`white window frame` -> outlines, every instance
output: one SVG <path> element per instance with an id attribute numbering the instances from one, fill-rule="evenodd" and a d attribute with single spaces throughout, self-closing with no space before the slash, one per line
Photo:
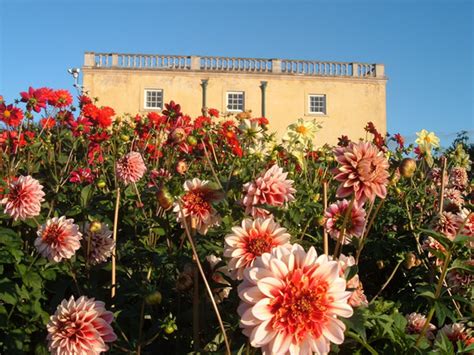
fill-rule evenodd
<path id="1" fill-rule="evenodd" d="M 164 94 L 163 89 L 144 89 L 144 109 L 149 110 L 162 110 L 164 105 Z M 161 107 L 148 106 L 148 102 L 147 98 L 148 96 L 148 92 L 160 92 L 161 94 Z"/>
<path id="2" fill-rule="evenodd" d="M 245 92 L 243 91 L 227 91 L 226 94 L 226 108 L 228 112 L 244 112 L 245 110 Z M 232 94 L 241 94 L 242 96 L 242 109 L 230 109 L 229 106 L 229 95 Z"/>
<path id="3" fill-rule="evenodd" d="M 324 94 L 309 94 L 308 97 L 308 113 L 314 115 L 327 115 L 327 96 Z M 323 111 L 314 111 L 312 110 L 311 99 L 314 97 L 323 98 Z"/>

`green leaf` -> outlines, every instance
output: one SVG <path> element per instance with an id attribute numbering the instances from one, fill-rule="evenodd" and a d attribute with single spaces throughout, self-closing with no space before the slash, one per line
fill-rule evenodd
<path id="1" fill-rule="evenodd" d="M 87 206 L 91 190 L 92 190 L 93 185 L 87 185 L 82 189 L 80 197 L 81 201 L 81 207 L 84 208 Z"/>
<path id="2" fill-rule="evenodd" d="M 16 284 L 10 280 L 6 278 L 0 280 L 0 300 L 8 304 L 14 305 L 17 303 L 16 288 Z"/>

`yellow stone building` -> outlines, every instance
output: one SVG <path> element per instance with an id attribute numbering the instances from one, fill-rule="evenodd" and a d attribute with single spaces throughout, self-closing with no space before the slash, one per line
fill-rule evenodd
<path id="1" fill-rule="evenodd" d="M 195 117 L 201 114 L 202 107 L 216 108 L 223 113 L 230 112 L 235 113 L 245 110 L 251 110 L 254 117 L 268 117 L 271 131 L 276 131 L 280 137 L 288 125 L 300 118 L 316 120 L 323 126 L 317 136 L 316 144 L 337 143 L 337 138 L 343 134 L 355 139 L 365 137 L 364 126 L 370 121 L 384 134 L 386 130 L 386 78 L 383 64 L 327 62 L 300 60 L 240 58 L 197 56 L 177 56 L 86 52 L 83 69 L 83 87 L 90 95 L 100 99 L 99 104 L 112 106 L 119 113 L 142 113 L 161 110 L 164 104 L 172 100 L 180 104 L 183 112 Z"/>

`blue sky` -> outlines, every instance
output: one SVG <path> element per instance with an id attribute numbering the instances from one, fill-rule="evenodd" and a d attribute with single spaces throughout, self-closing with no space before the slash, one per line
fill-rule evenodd
<path id="1" fill-rule="evenodd" d="M 473 24 L 474 1 L 463 0 L 336 1 L 224 1 L 84 1 L 67 0 L 59 1 L 40 1 L 0 0 L 0 92 L 8 101 L 29 87 L 50 86 L 56 88 L 71 88 L 72 81 L 65 69 L 83 65 L 83 51 L 211 55 L 372 62 L 384 63 L 389 79 L 387 89 L 387 110 L 388 128 L 391 133 L 399 132 L 410 137 L 423 128 L 435 131 L 446 144 L 461 130 L 470 130 L 471 140 L 474 135 Z"/>

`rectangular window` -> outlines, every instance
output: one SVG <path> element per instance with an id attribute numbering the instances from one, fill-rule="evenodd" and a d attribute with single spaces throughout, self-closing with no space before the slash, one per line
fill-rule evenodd
<path id="1" fill-rule="evenodd" d="M 163 107 L 163 90 L 159 89 L 145 89 L 144 106 L 145 109 L 152 109 L 161 110 Z"/>
<path id="2" fill-rule="evenodd" d="M 309 95 L 309 113 L 312 114 L 326 114 L 326 95 L 321 95 L 317 94 L 319 95 Z"/>
<path id="3" fill-rule="evenodd" d="M 235 91 L 231 92 L 227 92 L 227 110 L 230 111 L 236 111 L 240 112 L 244 111 L 244 92 L 240 91 L 239 92 Z"/>

